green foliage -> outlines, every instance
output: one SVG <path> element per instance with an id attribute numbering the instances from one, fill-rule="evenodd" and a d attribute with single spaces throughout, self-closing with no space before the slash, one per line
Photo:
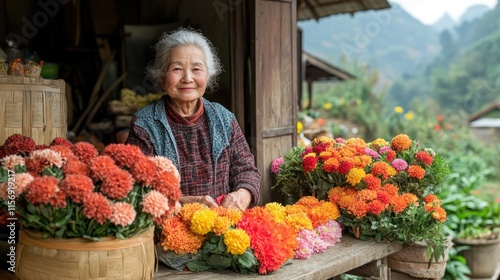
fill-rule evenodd
<path id="1" fill-rule="evenodd" d="M 451 246 L 449 253 L 449 258 L 446 265 L 445 275 L 443 276 L 442 280 L 454 280 L 459 279 L 464 280 L 469 279 L 468 275 L 470 275 L 472 270 L 467 266 L 465 258 L 458 253 L 468 248 L 464 246 Z"/>
<path id="2" fill-rule="evenodd" d="M 207 234 L 207 239 L 200 251 L 201 256 L 186 263 L 186 267 L 191 271 L 196 272 L 204 271 L 214 269 L 218 270 L 231 269 L 239 273 L 248 274 L 246 273 L 258 272 L 259 264 L 255 257 L 251 248 L 247 248 L 243 254 L 239 255 L 234 255 L 227 252 L 226 246 L 224 243 L 224 236 L 218 236 L 211 232 Z"/>

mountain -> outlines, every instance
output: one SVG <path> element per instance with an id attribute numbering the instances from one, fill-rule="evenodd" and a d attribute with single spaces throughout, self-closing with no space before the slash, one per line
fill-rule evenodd
<path id="1" fill-rule="evenodd" d="M 453 19 L 448 13 L 445 13 L 440 19 L 433 24 L 432 23 L 432 28 L 438 32 L 439 33 L 447 29 L 450 30 L 452 30 L 457 24 Z"/>
<path id="2" fill-rule="evenodd" d="M 483 4 L 479 4 L 471 6 L 462 14 L 462 15 L 457 23 L 461 24 L 467 21 L 471 21 L 477 18 L 481 17 L 489 11 L 491 11 L 489 7 Z"/>
<path id="3" fill-rule="evenodd" d="M 302 32 L 303 50 L 320 57 L 334 64 L 338 64 L 341 60 L 345 59 L 350 62 L 368 63 L 370 67 L 378 69 L 383 78 L 390 81 L 398 77 L 403 73 L 415 71 L 419 65 L 432 59 L 440 50 L 438 33 L 430 26 L 424 24 L 413 17 L 397 4 L 391 3 L 391 9 L 358 12 L 351 16 L 344 14 L 327 17 L 319 20 L 300 21 L 298 25 Z"/>

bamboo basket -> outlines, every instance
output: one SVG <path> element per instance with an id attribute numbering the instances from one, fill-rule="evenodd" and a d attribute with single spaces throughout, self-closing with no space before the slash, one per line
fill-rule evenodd
<path id="1" fill-rule="evenodd" d="M 49 144 L 56 137 L 66 138 L 67 124 L 67 109 L 65 91 L 65 84 L 64 80 L 48 80 L 40 78 L 36 78 L 5 75 L 0 75 L 0 146 L 11 135 L 18 133 L 32 138 L 36 144 Z"/>
<path id="2" fill-rule="evenodd" d="M 155 262 L 154 245 L 154 227 L 149 230 L 126 239 L 118 239 L 113 237 L 101 238 L 101 241 L 91 241 L 83 238 L 63 239 L 51 239 L 43 238 L 41 233 L 20 229 L 19 240 L 16 251 L 16 279 L 27 280 L 35 279 L 42 280 L 63 279 L 67 280 L 78 279 L 84 280 L 103 279 L 115 279 L 140 280 L 153 278 Z"/>

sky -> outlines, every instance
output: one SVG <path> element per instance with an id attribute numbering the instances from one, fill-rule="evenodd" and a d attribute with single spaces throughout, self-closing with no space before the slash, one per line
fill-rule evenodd
<path id="1" fill-rule="evenodd" d="M 403 9 L 422 22 L 426 24 L 434 24 L 443 14 L 448 13 L 454 20 L 458 20 L 468 7 L 478 4 L 484 4 L 492 8 L 495 6 L 498 0 L 389 0 L 389 2 L 398 4 L 403 7 Z"/>

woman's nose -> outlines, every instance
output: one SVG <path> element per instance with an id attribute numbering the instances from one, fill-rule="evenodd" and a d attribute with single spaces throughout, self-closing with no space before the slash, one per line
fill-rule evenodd
<path id="1" fill-rule="evenodd" d="M 190 70 L 187 70 L 183 71 L 182 81 L 186 83 L 191 82 L 192 80 L 192 76 L 193 76 L 191 71 Z"/>

